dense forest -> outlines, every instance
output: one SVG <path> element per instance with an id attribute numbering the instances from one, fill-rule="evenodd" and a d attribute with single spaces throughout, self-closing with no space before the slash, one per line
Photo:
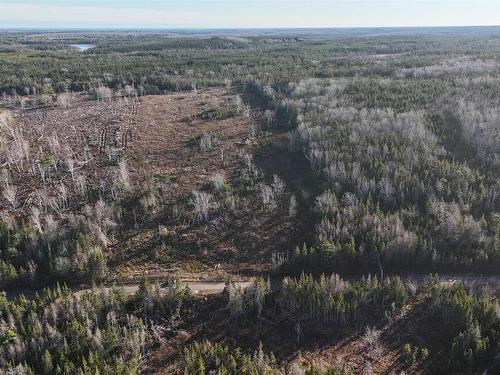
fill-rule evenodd
<path id="1" fill-rule="evenodd" d="M 0 287 L 8 292 L 0 295 L 0 374 L 128 374 L 157 373 L 194 374 L 331 375 L 385 373 L 474 374 L 499 371 L 500 323 L 498 276 L 500 261 L 500 28 L 462 28 L 199 32 L 0 32 Z M 226 284 L 223 293 L 198 294 L 187 285 L 204 274 Z M 158 285 L 141 275 L 154 270 Z M 71 45 L 86 43 L 92 47 L 82 52 Z M 248 287 L 242 287 L 241 276 L 248 277 Z"/>

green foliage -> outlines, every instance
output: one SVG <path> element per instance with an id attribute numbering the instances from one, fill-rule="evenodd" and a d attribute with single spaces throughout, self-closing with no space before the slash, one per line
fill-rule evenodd
<path id="1" fill-rule="evenodd" d="M 485 367 L 496 351 L 500 338 L 500 320 L 498 314 L 498 302 L 489 298 L 487 294 L 478 294 L 467 291 L 463 285 L 455 287 L 436 287 L 433 292 L 433 297 L 439 313 L 444 330 L 448 332 L 451 344 L 448 366 L 450 370 L 466 370 L 472 372 Z"/>
<path id="2" fill-rule="evenodd" d="M 272 355 L 268 356 L 263 351 L 262 346 L 252 355 L 245 354 L 239 349 L 231 351 L 228 347 L 208 342 L 196 343 L 191 346 L 184 349 L 182 363 L 184 374 L 195 375 L 204 375 L 213 371 L 217 374 L 245 374 L 280 375 L 281 373 L 277 367 L 275 359 Z"/>
<path id="3" fill-rule="evenodd" d="M 58 286 L 44 291 L 43 295 L 29 300 L 22 296 L 12 301 L 5 300 L 0 305 L 0 367 L 8 370 L 22 365 L 27 371 L 39 374 L 120 374 L 127 375 L 140 373 L 140 358 L 157 343 L 151 331 L 152 327 L 158 322 L 173 318 L 178 319 L 184 314 L 184 309 L 189 298 L 189 293 L 174 286 L 165 292 L 144 283 L 137 295 L 130 298 L 125 296 L 122 290 L 115 288 L 108 290 L 97 290 L 85 293 L 76 298 L 68 288 Z"/>
<path id="4" fill-rule="evenodd" d="M 421 363 L 426 361 L 429 355 L 429 351 L 426 347 L 421 348 L 414 346 L 409 343 L 405 343 L 402 348 L 403 354 L 403 360 L 405 361 L 406 365 L 411 366 L 417 362 Z"/>
<path id="5" fill-rule="evenodd" d="M 278 366 L 277 362 L 273 354 L 269 354 L 265 353 L 261 343 L 257 350 L 252 354 L 245 353 L 240 348 L 232 349 L 226 346 L 205 341 L 203 342 L 197 342 L 185 348 L 182 355 L 181 368 L 182 373 L 186 375 L 206 375 L 210 374 L 223 375 L 293 375 L 297 374 L 312 375 L 355 375 L 354 371 L 345 366 L 333 369 L 319 369 L 312 365 L 305 368 L 295 363 L 290 366 L 287 371 Z"/>
<path id="6" fill-rule="evenodd" d="M 315 324 L 335 327 L 339 327 L 348 325 L 361 327 L 378 319 L 382 319 L 397 313 L 408 299 L 409 295 L 405 285 L 398 277 L 392 278 L 386 278 L 381 282 L 376 278 L 368 277 L 352 284 L 344 281 L 339 276 L 334 274 L 328 278 L 322 275 L 317 282 L 312 276 L 302 274 L 299 279 L 287 278 L 283 279 L 283 286 L 277 299 L 282 309 L 296 317 Z"/>
<path id="7" fill-rule="evenodd" d="M 96 231 L 93 220 L 99 220 L 96 215 L 91 218 L 79 214 L 71 225 L 63 220 L 58 225 L 66 224 L 64 231 L 57 227 L 43 232 L 36 231 L 29 223 L 19 220 L 8 226 L 0 220 L 0 284 L 7 286 L 15 281 L 30 278 L 45 281 L 52 279 L 65 280 L 77 280 L 83 278 L 87 278 L 91 280 L 102 280 L 107 274 L 107 258 L 102 248 L 102 239 L 107 240 L 105 233 Z M 30 275 L 27 271 L 31 264 L 33 269 Z M 32 249 L 36 246 L 36 252 Z"/>
<path id="8" fill-rule="evenodd" d="M 269 302 L 269 295 L 271 291 L 271 287 L 269 279 L 267 282 L 260 276 L 250 287 L 243 289 L 230 280 L 226 284 L 225 292 L 227 300 L 227 308 L 231 315 L 232 319 L 243 322 L 261 319 L 263 311 L 267 302 Z"/>

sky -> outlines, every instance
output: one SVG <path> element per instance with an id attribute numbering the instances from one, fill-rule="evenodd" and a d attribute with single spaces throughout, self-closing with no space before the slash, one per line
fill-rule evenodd
<path id="1" fill-rule="evenodd" d="M 0 0 L 0 29 L 11 28 L 243 28 L 306 27 L 379 27 L 402 26 L 461 26 L 500 25 L 500 0 L 301 0 L 151 0 L 147 1 L 133 0 Z"/>

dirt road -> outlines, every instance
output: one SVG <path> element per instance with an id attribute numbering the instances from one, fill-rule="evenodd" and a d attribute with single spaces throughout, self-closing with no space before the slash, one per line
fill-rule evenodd
<path id="1" fill-rule="evenodd" d="M 441 275 L 440 279 L 443 284 L 450 285 L 454 285 L 460 283 L 482 285 L 500 285 L 500 276 L 492 275 L 474 275 Z M 181 281 L 180 284 L 184 286 L 188 286 L 194 294 L 214 294 L 221 293 L 225 287 L 225 281 L 219 280 L 200 280 L 198 281 Z M 139 289 L 140 282 L 119 284 L 127 294 L 133 294 Z M 402 280 L 410 280 L 420 284 L 424 280 L 427 275 L 413 274 L 411 275 L 401 275 Z M 249 279 L 237 281 L 235 284 L 243 289 L 250 286 L 254 282 L 255 278 L 249 278 Z M 275 280 L 272 283 L 272 289 L 279 289 L 281 285 L 281 281 Z M 161 281 L 156 281 L 160 287 L 160 290 L 166 290 L 169 286 Z M 90 291 L 90 288 L 84 288 L 76 292 L 77 295 Z M 349 281 L 356 281 L 352 279 L 345 279 Z M 105 289 L 110 287 L 105 286 Z"/>
<path id="2" fill-rule="evenodd" d="M 188 286 L 193 294 L 215 294 L 220 293 L 224 290 L 225 286 L 225 281 L 182 281 L 178 283 L 182 286 Z M 140 283 L 134 283 L 132 284 L 118 284 L 123 290 L 127 294 L 134 294 L 139 288 Z M 236 285 L 242 288 L 248 287 L 253 283 L 254 279 L 247 279 L 249 280 L 239 281 L 235 282 Z M 76 291 L 74 294 L 78 296 L 84 293 L 92 291 L 90 288 L 86 288 Z M 161 290 L 165 290 L 169 287 L 167 284 L 159 282 L 158 284 Z M 110 289 L 111 287 L 106 286 L 102 289 Z"/>
<path id="3" fill-rule="evenodd" d="M 452 285 L 463 283 L 470 285 L 495 285 L 500 286 L 500 276 L 496 275 L 482 275 L 465 274 L 461 275 L 440 275 L 440 279 L 443 284 Z M 214 294 L 221 293 L 225 287 L 225 280 L 199 280 L 195 281 L 180 281 L 181 286 L 188 286 L 191 290 L 193 294 Z M 99 288 L 110 289 L 115 285 L 121 287 L 126 294 L 133 294 L 139 289 L 140 281 L 129 281 L 127 282 L 120 282 L 99 287 Z M 23 293 L 27 298 L 35 294 L 36 290 L 27 289 L 7 292 L 8 297 L 14 297 Z M 419 283 L 423 282 L 426 276 L 422 274 L 413 274 L 409 275 L 399 275 L 404 280 L 410 280 Z M 255 278 L 248 278 L 243 280 L 235 281 L 235 284 L 243 289 L 249 287 L 254 282 Z M 92 290 L 92 288 L 83 285 L 79 287 L 72 286 L 72 288 L 77 296 Z M 157 283 L 162 291 L 168 288 L 165 280 L 160 277 L 151 282 Z M 281 286 L 280 280 L 272 280 L 272 289 L 277 291 Z M 354 282 L 360 278 L 346 278 L 345 281 Z"/>

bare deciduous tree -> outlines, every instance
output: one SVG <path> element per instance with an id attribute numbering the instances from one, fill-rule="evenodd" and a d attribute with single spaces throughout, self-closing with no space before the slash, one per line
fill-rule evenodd
<path id="1" fill-rule="evenodd" d="M 65 93 L 58 94 L 57 99 L 57 105 L 63 108 L 68 108 L 72 106 L 75 101 L 75 94 L 67 92 Z"/>
<path id="2" fill-rule="evenodd" d="M 362 337 L 362 339 L 367 356 L 371 360 L 377 360 L 381 355 L 383 351 L 383 347 L 380 338 L 382 331 L 379 330 L 373 327 L 366 327 L 365 332 Z"/>
<path id="3" fill-rule="evenodd" d="M 40 233 L 42 233 L 43 232 L 40 215 L 40 211 L 38 207 L 34 206 L 32 206 L 31 209 L 31 216 L 30 214 L 31 221 L 33 225 L 38 231 Z"/>
<path id="4" fill-rule="evenodd" d="M 226 191 L 228 187 L 226 181 L 225 176 L 223 171 L 219 171 L 214 174 L 211 178 L 211 183 L 212 187 L 215 192 L 220 193 Z"/>
<path id="5" fill-rule="evenodd" d="M 110 99 L 113 95 L 113 93 L 111 89 L 107 87 L 103 86 L 99 86 L 99 87 L 95 89 L 96 96 L 98 100 L 106 99 Z"/>
<path id="6" fill-rule="evenodd" d="M 16 209 L 18 204 L 17 197 L 17 187 L 12 184 L 8 183 L 4 185 L 3 197 L 8 201 L 8 202 L 11 206 L 12 209 Z"/>
<path id="7" fill-rule="evenodd" d="M 297 201 L 294 194 L 290 197 L 288 214 L 290 218 L 294 218 L 297 214 Z"/>
<path id="8" fill-rule="evenodd" d="M 123 190 L 128 191 L 130 190 L 131 184 L 130 186 L 130 181 L 129 170 L 127 162 L 125 160 L 121 160 L 118 164 L 118 178 L 120 186 Z"/>
<path id="9" fill-rule="evenodd" d="M 190 199 L 190 204 L 193 206 L 196 217 L 199 222 L 203 222 L 207 220 L 209 216 L 209 212 L 213 199 L 212 194 L 200 191 L 193 191 L 192 195 Z"/>
<path id="10" fill-rule="evenodd" d="M 199 142 L 200 151 L 205 152 L 212 150 L 216 145 L 217 143 L 217 137 L 213 134 L 209 132 L 204 132 L 200 135 Z"/>

